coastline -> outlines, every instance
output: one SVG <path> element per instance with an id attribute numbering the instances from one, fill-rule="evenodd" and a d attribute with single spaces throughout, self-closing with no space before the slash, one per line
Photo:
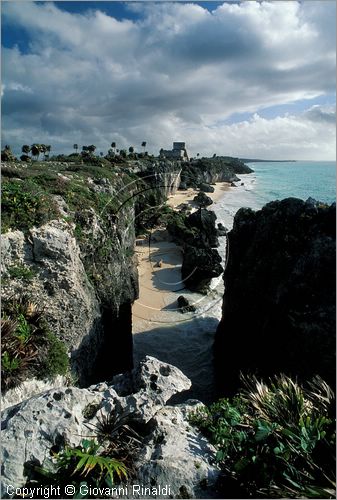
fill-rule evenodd
<path id="1" fill-rule="evenodd" d="M 180 294 L 191 295 L 189 291 L 184 289 L 181 283 L 181 273 L 182 255 L 181 248 L 171 241 L 167 231 L 157 229 L 152 233 L 150 244 L 147 240 L 140 244 L 136 245 L 135 250 L 138 262 L 139 282 L 139 297 L 135 302 L 132 309 L 133 325 L 133 334 L 137 334 L 148 330 L 152 323 L 157 324 L 169 322 L 173 311 L 177 309 L 176 300 Z M 169 196 L 167 202 L 170 207 L 177 208 L 184 203 L 188 203 L 192 211 L 196 211 L 196 205 L 193 204 L 193 198 L 200 191 L 189 188 Z M 226 192 L 230 190 L 230 184 L 226 182 L 220 182 L 213 185 L 215 192 L 206 194 L 212 199 L 214 204 L 220 201 Z M 161 261 L 161 266 L 157 267 L 157 261 Z"/>

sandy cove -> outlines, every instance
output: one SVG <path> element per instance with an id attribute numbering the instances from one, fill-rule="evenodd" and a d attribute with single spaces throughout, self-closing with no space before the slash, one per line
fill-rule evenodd
<path id="1" fill-rule="evenodd" d="M 141 245 L 136 245 L 135 250 L 138 261 L 138 267 L 140 291 L 138 300 L 133 304 L 133 333 L 139 333 L 149 329 L 149 322 L 155 326 L 168 322 L 170 312 L 177 308 L 176 298 L 186 291 L 181 280 L 182 253 L 180 247 L 169 240 L 169 236 L 166 230 L 155 230 L 152 234 L 150 240 Z M 193 211 L 196 207 L 192 200 L 199 191 L 190 188 L 183 191 L 179 190 L 168 198 L 167 203 L 170 207 L 175 208 L 184 203 L 188 203 Z M 231 188 L 229 183 L 222 182 L 214 185 L 214 193 L 206 193 L 215 203 L 223 197 L 224 192 Z M 157 265 L 160 260 L 160 267 Z"/>

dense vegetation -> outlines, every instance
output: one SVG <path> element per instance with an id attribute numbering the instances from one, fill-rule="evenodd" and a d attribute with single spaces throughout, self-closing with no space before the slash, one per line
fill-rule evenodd
<path id="1" fill-rule="evenodd" d="M 37 307 L 34 303 L 24 297 L 20 300 L 14 299 L 3 301 L 2 308 L 1 328 L 2 332 L 1 377 L 1 388 L 5 390 L 19 386 L 22 381 L 34 377 L 41 379 L 52 379 L 57 375 L 67 375 L 69 363 L 65 345 L 50 331 L 41 311 Z M 19 270 L 15 270 L 16 276 Z M 21 274 L 25 275 L 21 269 Z"/>
<path id="2" fill-rule="evenodd" d="M 73 485 L 75 493 L 72 498 L 111 498 L 108 489 L 126 480 L 131 480 L 135 475 L 134 463 L 140 449 L 142 438 L 133 427 L 130 414 L 119 416 L 113 413 L 106 415 L 100 411 L 97 417 L 97 423 L 93 425 L 89 422 L 100 409 L 90 404 L 85 416 L 88 420 L 88 431 L 91 439 L 83 439 L 79 446 L 73 447 L 66 445 L 58 449 L 54 446 L 52 450 L 52 458 L 49 464 L 44 467 L 32 463 L 27 465 L 28 477 L 26 486 L 34 487 L 48 485 L 54 485 L 60 488 L 54 498 L 64 498 L 67 494 L 67 485 Z"/>
<path id="3" fill-rule="evenodd" d="M 334 498 L 335 479 L 335 423 L 332 415 L 333 407 L 333 394 L 329 387 L 318 377 L 305 387 L 284 376 L 280 376 L 270 380 L 268 384 L 260 382 L 254 378 L 244 380 L 245 387 L 234 399 L 222 399 L 208 408 L 202 407 L 190 415 L 190 421 L 200 429 L 217 448 L 216 458 L 223 472 L 222 490 L 223 498 Z"/>

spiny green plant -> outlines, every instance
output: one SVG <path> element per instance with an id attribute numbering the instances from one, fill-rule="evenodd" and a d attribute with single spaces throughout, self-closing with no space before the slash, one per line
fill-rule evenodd
<path id="1" fill-rule="evenodd" d="M 10 267 L 7 269 L 9 276 L 12 279 L 21 279 L 29 281 L 30 280 L 35 276 L 35 272 L 30 268 L 24 265 L 14 265 Z"/>
<path id="2" fill-rule="evenodd" d="M 304 387 L 288 377 L 280 376 L 269 380 L 267 384 L 252 377 L 243 379 L 245 387 L 233 400 L 223 399 L 207 408 L 201 408 L 190 415 L 191 422 L 207 435 L 217 448 L 216 458 L 224 473 L 226 489 L 231 479 L 242 494 L 254 497 L 283 497 L 334 498 L 335 474 L 335 433 L 334 422 L 330 415 L 334 395 L 328 385 L 318 377 Z"/>
<path id="3" fill-rule="evenodd" d="M 38 378 L 53 378 L 58 374 L 64 375 L 68 371 L 69 363 L 66 349 L 63 343 L 51 333 L 41 311 L 26 297 L 13 298 L 3 302 L 1 323 L 2 331 L 2 347 L 3 353 L 1 371 L 1 385 L 3 390 L 18 386 L 24 379 L 34 376 Z"/>
<path id="4" fill-rule="evenodd" d="M 138 433 L 134 428 L 134 424 L 132 421 L 132 416 L 129 414 L 123 414 L 119 415 L 113 412 L 106 414 L 101 411 L 97 417 L 97 423 L 93 424 L 88 423 L 87 426 L 94 431 L 99 443 L 105 443 L 106 449 L 108 454 L 122 460 L 129 472 L 130 476 L 134 475 L 136 471 L 134 466 L 135 458 L 138 452 L 142 442 L 141 436 Z"/>
<path id="5" fill-rule="evenodd" d="M 110 451 L 104 448 L 93 439 L 83 439 L 80 445 L 73 447 L 67 445 L 59 452 L 52 451 L 52 458 L 53 466 L 47 465 L 48 461 L 42 466 L 32 462 L 26 462 L 27 481 L 26 486 L 28 487 L 47 486 L 54 485 L 58 486 L 58 495 L 54 498 L 64 498 L 69 495 L 69 485 L 74 485 L 74 491 L 73 498 L 88 498 L 87 494 L 80 488 L 84 485 L 89 494 L 89 487 L 105 488 L 107 487 L 111 488 L 114 483 L 118 483 L 125 479 L 128 479 L 128 471 L 124 462 L 110 455 Z M 103 498 L 97 496 L 89 498 Z"/>
<path id="6" fill-rule="evenodd" d="M 8 352 L 4 351 L 2 354 L 1 360 L 2 366 L 5 370 L 11 373 L 12 372 L 18 369 L 20 365 L 20 359 L 16 358 L 11 358 Z"/>
<path id="7" fill-rule="evenodd" d="M 113 484 L 116 474 L 120 481 L 123 477 L 127 479 L 127 471 L 125 466 L 121 461 L 99 454 L 99 450 L 101 449 L 101 445 L 92 440 L 83 440 L 80 447 L 76 447 L 74 448 L 66 446 L 63 451 L 56 455 L 57 468 L 66 471 L 72 470 L 71 475 L 78 473 L 82 476 L 86 477 L 90 475 L 97 481 L 100 482 L 108 476 Z"/>

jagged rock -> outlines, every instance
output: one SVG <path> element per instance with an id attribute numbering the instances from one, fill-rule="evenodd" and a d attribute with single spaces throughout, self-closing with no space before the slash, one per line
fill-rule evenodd
<path id="1" fill-rule="evenodd" d="M 130 222 L 134 216 L 134 207 L 127 207 L 119 212 L 119 217 L 110 228 L 102 223 L 102 214 L 98 215 L 91 207 L 74 216 L 83 218 L 80 225 L 83 234 L 89 243 L 87 248 L 74 237 L 75 225 L 61 220 L 53 220 L 39 227 L 34 227 L 25 233 L 21 231 L 9 231 L 3 234 L 1 239 L 2 255 L 2 275 L 6 278 L 10 278 L 10 269 L 19 265 L 31 270 L 33 276 L 28 285 L 23 279 L 7 279 L 2 289 L 4 299 L 13 296 L 19 297 L 28 293 L 30 297 L 44 312 L 46 321 L 55 335 L 64 342 L 71 357 L 71 365 L 73 372 L 77 375 L 82 386 L 100 379 L 107 378 L 126 369 L 132 369 L 131 304 L 138 294 L 138 283 L 136 263 L 134 259 L 125 255 L 124 249 L 134 247 L 134 226 Z M 107 340 L 124 353 L 116 361 L 113 372 L 109 363 L 97 362 L 102 352 L 108 352 Z M 95 262 L 95 273 L 90 281 L 85 264 L 88 252 L 90 260 Z M 124 335 L 104 336 L 106 320 L 104 315 L 109 316 L 109 332 L 122 330 Z M 97 374 L 97 366 L 109 370 L 109 373 Z M 106 252 L 99 253 L 105 245 Z M 63 203 L 63 211 L 67 206 Z"/>
<path id="2" fill-rule="evenodd" d="M 65 342 L 69 351 L 72 355 L 72 364 L 74 371 L 78 373 L 80 379 L 84 379 L 83 368 L 90 374 L 91 364 L 95 359 L 94 354 L 102 334 L 102 330 L 99 324 L 100 313 L 99 304 L 93 288 L 86 275 L 80 255 L 80 249 L 72 233 L 72 227 L 61 221 L 53 221 L 38 228 L 32 228 L 27 235 L 20 231 L 10 231 L 2 235 L 1 241 L 2 253 L 2 272 L 5 277 L 13 265 L 23 264 L 33 271 L 34 275 L 27 291 L 27 284 L 21 280 L 9 280 L 3 288 L 3 297 L 20 296 L 29 292 L 34 302 L 45 311 L 45 317 L 54 333 Z M 85 351 L 89 355 L 87 360 L 82 359 Z"/>
<path id="3" fill-rule="evenodd" d="M 69 385 L 67 382 L 67 378 L 63 376 L 57 376 L 54 380 L 50 381 L 39 380 L 35 378 L 23 381 L 20 386 L 9 390 L 1 395 L 1 407 L 2 411 L 11 406 L 18 404 L 20 402 L 42 393 L 54 388 Z"/>
<path id="4" fill-rule="evenodd" d="M 60 388 L 51 390 L 8 408 L 2 414 L 2 497 L 4 499 L 7 485 L 22 486 L 27 482 L 24 473 L 24 464 L 29 461 L 37 461 L 41 464 L 47 462 L 50 456 L 50 450 L 52 446 L 62 446 L 66 442 L 76 447 L 81 441 L 86 432 L 84 424 L 87 420 L 82 413 L 88 404 L 99 404 L 102 400 L 102 394 L 87 390 L 73 387 L 65 388 Z"/>
<path id="5" fill-rule="evenodd" d="M 185 286 L 191 290 L 205 293 L 208 289 L 211 279 L 220 275 L 223 271 L 221 264 L 221 257 L 215 249 L 209 248 L 196 248 L 191 246 L 187 246 L 184 251 L 184 257 L 181 272 Z"/>
<path id="6" fill-rule="evenodd" d="M 204 192 L 200 191 L 197 196 L 194 197 L 193 202 L 200 206 L 200 207 L 204 208 L 213 204 L 213 202 L 211 198 L 207 196 Z"/>
<path id="7" fill-rule="evenodd" d="M 222 223 L 218 223 L 217 228 L 217 236 L 226 236 L 228 232 L 228 228 L 224 227 Z"/>
<path id="8" fill-rule="evenodd" d="M 217 247 L 219 244 L 217 237 L 217 232 L 215 224 L 216 216 L 214 212 L 209 210 L 203 209 L 199 209 L 199 210 L 190 215 L 187 220 L 187 226 L 192 228 L 197 229 L 196 235 L 193 242 L 186 242 L 192 246 L 203 247 Z"/>
<path id="9" fill-rule="evenodd" d="M 53 389 L 8 408 L 3 412 L 2 427 L 2 498 L 9 497 L 6 493 L 7 486 L 21 487 L 26 483 L 25 468 L 29 463 L 39 464 L 47 468 L 50 464 L 50 450 L 58 451 L 62 449 L 66 443 L 71 446 L 78 446 L 84 437 L 94 430 L 99 418 L 112 412 L 128 414 L 131 420 L 145 424 L 151 421 L 148 426 L 144 426 L 144 445 L 136 462 L 137 476 L 133 484 L 153 485 L 152 477 L 158 484 L 169 484 L 174 498 L 178 498 L 183 486 L 191 498 L 203 498 L 206 492 L 208 498 L 212 496 L 216 497 L 215 484 L 219 472 L 211 463 L 214 459 L 215 450 L 199 432 L 188 423 L 188 413 L 195 408 L 195 402 L 179 407 L 164 406 L 171 396 L 190 387 L 191 383 L 177 368 L 147 356 L 144 361 L 129 374 L 116 376 L 111 384 L 103 383 L 84 389 L 73 387 L 61 387 Z"/>
<path id="10" fill-rule="evenodd" d="M 200 191 L 202 191 L 206 193 L 213 193 L 215 191 L 214 187 L 209 184 L 205 183 L 201 183 L 199 186 Z"/>
<path id="11" fill-rule="evenodd" d="M 212 463 L 215 455 L 215 449 L 198 431 L 189 424 L 186 418 L 191 409 L 195 409 L 194 403 L 174 407 L 168 406 L 158 411 L 153 420 L 154 430 L 138 462 L 138 479 L 141 484 L 170 485 L 171 498 L 218 498 L 216 487 L 220 472 Z M 151 498 L 164 498 L 159 494 Z"/>
<path id="12" fill-rule="evenodd" d="M 335 229 L 336 218 L 335 204 L 329 206 L 311 199 L 305 201 L 289 198 L 268 203 L 262 210 L 255 212 L 250 209 L 240 209 L 235 216 L 233 229 L 229 234 L 229 256 L 224 278 L 225 286 L 223 317 L 216 334 L 215 355 L 219 382 L 222 392 L 235 392 L 239 383 L 239 372 L 254 372 L 261 376 L 269 376 L 280 372 L 306 379 L 318 374 L 334 387 L 335 381 L 335 263 L 336 250 Z"/>
<path id="13" fill-rule="evenodd" d="M 166 364 L 150 356 L 146 356 L 144 360 L 129 374 L 119 375 L 113 378 L 112 383 L 120 398 L 120 403 L 123 410 L 128 413 L 132 413 L 133 419 L 139 422 L 146 423 L 151 419 L 158 409 L 164 405 L 175 394 L 187 390 L 191 387 L 191 382 L 180 370 L 172 365 Z"/>
<path id="14" fill-rule="evenodd" d="M 180 309 L 182 313 L 189 312 L 195 312 L 196 310 L 195 306 L 190 304 L 189 300 L 187 299 L 183 296 L 179 296 L 177 300 L 179 309 Z"/>
<path id="15" fill-rule="evenodd" d="M 236 174 L 244 174 L 254 172 L 251 168 L 246 165 L 239 159 L 230 157 L 216 157 L 214 158 L 203 158 L 195 160 L 191 162 L 186 162 L 182 164 L 181 181 L 185 183 L 187 187 L 196 187 L 203 183 L 211 184 L 217 182 L 231 182 L 238 181 L 238 178 Z"/>

